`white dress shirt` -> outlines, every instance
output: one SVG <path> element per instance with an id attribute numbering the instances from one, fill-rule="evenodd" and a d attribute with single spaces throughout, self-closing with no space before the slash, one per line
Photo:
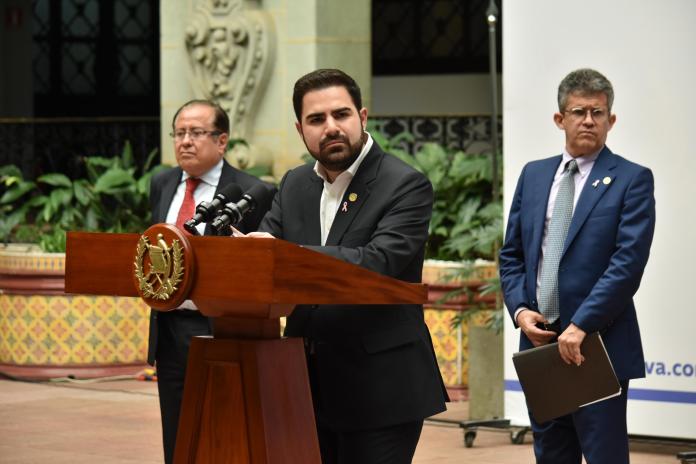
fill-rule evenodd
<path id="1" fill-rule="evenodd" d="M 194 198 L 196 206 L 203 201 L 209 202 L 212 201 L 220 179 L 224 160 L 220 159 L 218 163 L 206 173 L 199 177 L 201 181 L 194 192 Z M 186 190 L 186 181 L 190 176 L 184 170 L 171 203 L 166 218 L 166 222 L 170 224 L 176 224 L 179 211 L 183 202 Z M 179 309 L 198 310 L 192 300 L 186 299 L 179 307 Z M 195 227 L 202 236 L 207 223 L 201 223 Z"/>
<path id="2" fill-rule="evenodd" d="M 347 208 L 349 205 L 341 205 L 340 203 L 349 185 L 362 162 L 371 148 L 373 143 L 371 136 L 366 132 L 367 136 L 367 140 L 358 157 L 348 169 L 339 174 L 333 182 L 328 182 L 328 177 L 324 168 L 319 162 L 315 162 L 314 169 L 315 173 L 324 181 L 324 186 L 321 197 L 320 204 L 321 245 L 324 246 L 336 215 L 340 208 Z"/>
<path id="3" fill-rule="evenodd" d="M 212 201 L 220 179 L 223 163 L 222 158 L 216 165 L 203 175 L 199 177 L 201 181 L 194 192 L 194 196 L 195 204 L 197 205 L 204 201 L 208 202 Z M 170 224 L 175 224 L 184 199 L 186 188 L 186 181 L 190 176 L 184 170 L 176 191 L 169 208 L 166 218 L 166 222 Z M 199 233 L 203 236 L 206 224 L 202 223 L 195 226 Z"/>
<path id="4" fill-rule="evenodd" d="M 577 161 L 578 171 L 574 177 L 574 189 L 573 212 L 593 165 L 601 150 L 588 156 L 580 156 L 574 159 L 564 148 L 561 162 L 558 167 L 554 177 L 550 192 L 546 211 L 544 229 L 542 239 L 540 258 L 538 264 L 536 286 L 536 296 L 538 301 L 539 290 L 541 279 L 541 272 L 543 265 L 543 259 L 547 246 L 547 235 L 548 229 L 552 216 L 556 198 L 560 186 L 560 182 L 568 162 L 573 159 Z M 515 321 L 519 313 L 526 307 L 520 307 L 515 313 Z"/>

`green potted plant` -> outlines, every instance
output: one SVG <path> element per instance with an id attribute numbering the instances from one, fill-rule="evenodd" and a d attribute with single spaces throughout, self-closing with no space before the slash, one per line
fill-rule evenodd
<path id="1" fill-rule="evenodd" d="M 70 230 L 109 232 L 140 232 L 149 226 L 149 178 L 163 167 L 153 165 L 157 152 L 150 152 L 142 169 L 136 166 L 130 144 L 126 142 L 122 154 L 113 158 L 95 157 L 83 158 L 86 178 L 72 179 L 60 173 L 45 174 L 34 180 L 25 179 L 18 168 L 10 165 L 0 168 L 0 236 L 4 244 L 0 246 L 0 289 L 0 371 L 23 377 L 42 378 L 66 375 L 92 376 L 134 370 L 144 364 L 147 338 L 148 310 L 139 300 L 126 298 L 96 297 L 64 294 L 64 267 L 65 233 Z M 104 254 L 93 259 L 108 259 L 108 249 Z"/>
<path id="2" fill-rule="evenodd" d="M 425 317 L 430 328 L 443 376 L 452 396 L 461 398 L 465 389 L 480 380 L 468 378 L 470 360 L 475 360 L 482 349 L 471 349 L 473 345 L 484 345 L 490 351 L 499 344 L 500 332 L 503 323 L 497 273 L 497 251 L 503 235 L 503 212 L 501 199 L 494 197 L 492 162 L 489 154 L 468 154 L 461 151 L 447 149 L 438 144 L 426 143 L 413 155 L 398 148 L 399 143 L 412 136 L 406 134 L 390 139 L 372 131 L 373 138 L 383 147 L 426 175 L 434 187 L 434 202 L 426 253 L 423 281 L 429 284 L 429 303 L 426 307 Z M 471 340 L 481 336 L 486 337 L 486 341 Z M 480 335 L 478 327 L 483 327 L 485 331 Z M 473 410 L 472 418 L 478 414 Z"/>
<path id="3" fill-rule="evenodd" d="M 72 180 L 60 173 L 51 173 L 40 176 L 35 181 L 24 179 L 17 166 L 10 165 L 0 168 L 0 181 L 5 190 L 0 199 L 0 236 L 3 242 L 26 241 L 36 243 L 46 252 L 65 252 L 65 230 L 79 230 L 109 232 L 133 232 L 141 230 L 149 225 L 149 184 L 151 176 L 164 167 L 152 165 L 158 150 L 153 150 L 148 156 L 143 167 L 139 169 L 135 164 L 130 143 L 126 143 L 120 156 L 108 158 L 94 156 L 82 159 L 88 177 Z"/>

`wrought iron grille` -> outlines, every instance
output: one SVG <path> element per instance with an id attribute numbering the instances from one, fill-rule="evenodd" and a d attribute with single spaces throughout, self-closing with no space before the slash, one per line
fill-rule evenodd
<path id="1" fill-rule="evenodd" d="M 481 115 L 469 115 L 465 116 L 378 116 L 370 118 L 376 130 L 391 138 L 404 134 L 410 134 L 413 140 L 402 140 L 395 145 L 412 154 L 420 150 L 423 144 L 430 142 L 437 143 L 445 147 L 464 151 L 466 153 L 475 154 L 492 153 L 491 116 Z M 502 119 L 498 120 L 499 147 L 502 147 Z"/>
<path id="2" fill-rule="evenodd" d="M 490 0 L 372 0 L 372 61 L 374 75 L 403 74 L 478 73 L 488 72 L 488 27 L 485 14 Z M 497 59 L 499 71 L 502 67 L 502 56 L 499 48 Z M 502 27 L 498 26 L 496 39 L 500 44 Z"/>
<path id="3" fill-rule="evenodd" d="M 88 119 L 0 120 L 0 165 L 14 164 L 20 167 L 27 176 L 34 177 L 47 172 L 62 172 L 73 177 L 83 175 L 81 157 L 95 155 L 109 157 L 120 153 L 126 140 L 131 142 L 136 159 L 142 163 L 149 152 L 160 145 L 160 126 L 158 118 L 90 118 Z M 370 116 L 373 127 L 391 138 L 406 133 L 411 134 L 413 140 L 402 140 L 397 146 L 411 153 L 416 153 L 426 142 L 435 142 L 447 147 L 474 154 L 491 152 L 491 117 L 482 115 L 460 116 Z M 499 134 L 502 134 L 501 120 L 499 120 Z"/>
<path id="4" fill-rule="evenodd" d="M 0 146 L 0 165 L 14 164 L 21 168 L 25 176 L 33 178 L 48 172 L 61 172 L 72 178 L 84 177 L 82 158 L 90 156 L 112 157 L 121 153 L 127 140 L 131 143 L 135 160 L 139 165 L 143 164 L 147 155 L 160 145 L 160 129 L 159 118 L 107 118 L 66 119 L 0 120 L 0 138 L 3 142 Z"/>
<path id="5" fill-rule="evenodd" d="M 153 116 L 159 113 L 159 0 L 33 0 L 33 33 L 34 47 L 33 66 L 35 97 L 35 117 L 68 116 Z"/>

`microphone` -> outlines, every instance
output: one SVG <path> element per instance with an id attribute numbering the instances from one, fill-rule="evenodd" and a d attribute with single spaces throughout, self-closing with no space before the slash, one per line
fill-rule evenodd
<path id="1" fill-rule="evenodd" d="M 270 198 L 270 191 L 264 184 L 256 184 L 247 191 L 237 203 L 231 202 L 227 203 L 220 211 L 218 215 L 211 224 L 210 226 L 220 234 L 223 230 L 231 225 L 235 225 L 239 223 L 247 213 L 251 212 L 259 204 L 265 204 L 269 202 Z"/>
<path id="2" fill-rule="evenodd" d="M 211 202 L 201 202 L 196 208 L 195 215 L 184 224 L 184 228 L 193 235 L 200 235 L 196 227 L 199 223 L 208 222 L 212 220 L 224 204 L 233 201 L 238 201 L 242 196 L 242 190 L 237 184 L 227 184 L 217 193 Z"/>

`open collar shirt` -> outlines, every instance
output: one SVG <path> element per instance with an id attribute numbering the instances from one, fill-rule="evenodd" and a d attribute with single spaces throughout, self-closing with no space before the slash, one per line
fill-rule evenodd
<path id="1" fill-rule="evenodd" d="M 323 189 L 320 201 L 321 245 L 325 245 L 332 225 L 339 208 L 346 206 L 340 204 L 345 193 L 360 165 L 373 145 L 373 139 L 367 131 L 367 140 L 358 157 L 351 165 L 348 169 L 339 174 L 333 182 L 329 182 L 326 171 L 322 165 L 316 160 L 314 167 L 315 172 L 323 181 Z"/>

